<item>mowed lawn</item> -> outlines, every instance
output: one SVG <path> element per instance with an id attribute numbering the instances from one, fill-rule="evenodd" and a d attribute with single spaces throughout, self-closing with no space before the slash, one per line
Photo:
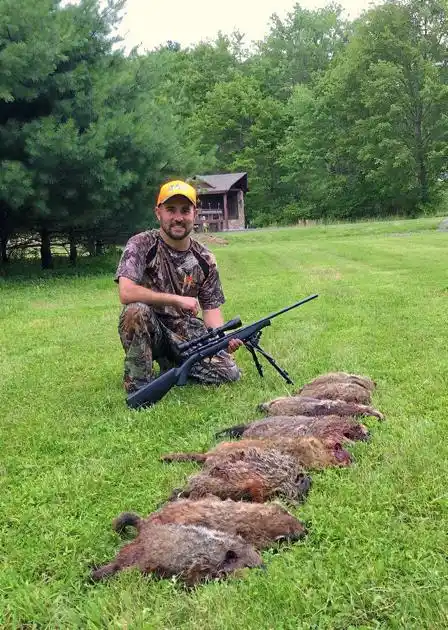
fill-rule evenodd
<path id="1" fill-rule="evenodd" d="M 248 352 L 242 348 L 236 355 L 245 375 L 240 383 L 219 388 L 190 387 L 174 389 L 154 408 L 137 412 L 126 408 L 121 383 L 123 355 L 116 328 L 120 307 L 113 279 L 116 260 L 96 274 L 92 267 L 76 276 L 41 275 L 27 280 L 14 278 L 0 280 L 1 449 L 0 462 L 0 628 L 114 628 L 299 629 L 448 628 L 448 350 L 448 234 L 436 232 L 437 219 L 259 231 L 229 235 L 227 246 L 214 246 L 227 299 L 224 309 L 226 319 L 239 315 L 245 324 L 316 292 L 319 298 L 279 318 L 263 332 L 262 345 L 291 374 L 296 386 L 288 386 L 264 360 L 265 376 L 261 380 Z M 384 424 L 368 418 L 372 441 L 350 447 L 355 459 L 352 468 L 314 473 L 312 489 L 306 502 L 292 511 L 309 524 L 309 536 L 301 543 L 284 547 L 277 553 L 263 551 L 267 571 L 249 571 L 238 579 L 215 582 L 187 591 L 173 581 L 141 577 L 137 572 L 122 573 L 103 584 L 89 582 L 89 566 L 106 562 L 115 555 L 123 541 L 111 530 L 111 521 L 120 511 L 133 510 L 145 515 L 156 507 L 197 468 L 192 464 L 162 464 L 158 457 L 166 451 L 206 449 L 214 443 L 215 430 L 260 417 L 258 403 L 290 392 L 318 374 L 333 369 L 367 374 L 379 383 L 373 402 L 386 416 Z"/>

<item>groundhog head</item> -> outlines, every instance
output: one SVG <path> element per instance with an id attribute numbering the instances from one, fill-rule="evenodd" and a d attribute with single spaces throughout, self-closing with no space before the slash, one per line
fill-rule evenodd
<path id="1" fill-rule="evenodd" d="M 311 477 L 304 472 L 300 472 L 297 476 L 295 480 L 295 484 L 297 488 L 297 495 L 300 497 L 306 497 L 309 492 L 311 488 L 312 482 Z"/>
<path id="2" fill-rule="evenodd" d="M 352 462 L 353 459 L 351 454 L 345 449 L 343 447 L 340 440 L 334 437 L 328 437 L 323 439 L 323 441 L 328 448 L 330 449 L 334 457 L 338 463 L 343 466 L 349 466 Z"/>

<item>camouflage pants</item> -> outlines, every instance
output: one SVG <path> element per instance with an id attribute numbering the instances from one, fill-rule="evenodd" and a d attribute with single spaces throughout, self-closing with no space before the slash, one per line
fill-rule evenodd
<path id="1" fill-rule="evenodd" d="M 179 357 L 176 347 L 176 334 L 165 326 L 157 316 L 152 307 L 144 303 L 136 302 L 125 306 L 120 314 L 118 330 L 122 345 L 125 352 L 123 385 L 127 393 L 135 391 L 155 378 L 154 367 L 154 361 L 158 362 L 161 372 L 179 364 Z M 189 379 L 204 384 L 212 384 L 216 385 L 239 380 L 241 372 L 229 353 L 221 350 L 219 353 L 195 364 L 190 368 Z M 207 331 L 199 319 L 193 318 L 196 323 L 193 336 Z"/>

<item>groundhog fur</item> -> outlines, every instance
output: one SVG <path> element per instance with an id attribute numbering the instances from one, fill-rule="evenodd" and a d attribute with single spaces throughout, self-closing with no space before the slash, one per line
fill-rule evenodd
<path id="1" fill-rule="evenodd" d="M 331 372 L 323 374 L 316 377 L 303 386 L 333 383 L 353 383 L 363 387 L 372 393 L 376 389 L 377 383 L 368 377 L 363 375 L 354 374 L 343 372 Z"/>
<path id="2" fill-rule="evenodd" d="M 317 416 L 336 415 L 342 417 L 374 416 L 380 421 L 384 420 L 384 415 L 373 407 L 351 402 L 347 402 L 343 400 L 325 400 L 299 395 L 301 396 L 290 396 L 277 398 L 259 405 L 257 410 L 265 412 L 269 416 L 278 416 L 282 415 L 295 416 L 299 415 L 310 416 Z"/>
<path id="3" fill-rule="evenodd" d="M 363 386 L 350 382 L 334 382 L 312 383 L 303 386 L 293 394 L 319 399 L 330 400 L 342 400 L 351 403 L 355 403 L 367 405 L 371 403 L 371 392 Z"/>
<path id="4" fill-rule="evenodd" d="M 222 578 L 233 572 L 246 567 L 263 567 L 263 560 L 254 547 L 239 537 L 200 526 L 173 524 L 159 525 L 153 524 L 145 527 L 133 541 L 121 548 L 113 561 L 92 571 L 91 576 L 94 581 L 103 579 L 125 569 L 138 568 L 142 574 L 152 574 L 158 578 L 169 578 L 176 577 L 188 586 L 192 586 L 204 580 Z"/>
<path id="5" fill-rule="evenodd" d="M 307 416 L 272 416 L 243 425 L 238 425 L 223 430 L 214 435 L 218 439 L 226 435 L 235 438 L 290 438 L 308 436 L 312 435 L 321 438 L 334 438 L 342 442 L 369 441 L 370 433 L 366 426 L 348 417 L 330 416 L 317 417 Z"/>
<path id="6" fill-rule="evenodd" d="M 173 501 L 179 498 L 199 499 L 209 495 L 213 495 L 222 499 L 242 500 L 252 502 L 263 503 L 276 496 L 281 496 L 293 503 L 303 501 L 311 488 L 311 478 L 292 456 L 284 454 L 277 450 L 269 450 L 253 447 L 238 453 L 227 453 L 212 459 L 209 463 L 205 462 L 204 468 L 200 473 L 189 477 L 185 488 L 174 490 L 169 500 Z"/>
<path id="7" fill-rule="evenodd" d="M 343 449 L 339 441 L 330 437 L 324 439 L 313 436 L 303 437 L 278 437 L 262 439 L 244 439 L 237 442 L 222 442 L 206 453 L 172 453 L 164 455 L 161 459 L 166 462 L 179 461 L 195 461 L 209 466 L 215 461 L 232 454 L 235 458 L 239 457 L 244 458 L 246 453 L 255 447 L 261 451 L 277 450 L 282 453 L 292 456 L 297 463 L 306 470 L 317 470 L 330 467 L 348 466 L 351 462 L 351 455 Z"/>
<path id="8" fill-rule="evenodd" d="M 181 499 L 166 504 L 159 509 L 143 519 L 136 514 L 125 512 L 119 515 L 113 522 L 113 529 L 120 533 L 128 526 L 134 526 L 141 535 L 146 528 L 156 524 L 167 524 L 198 525 L 214 530 L 218 530 L 234 536 L 240 536 L 248 543 L 259 549 L 267 548 L 275 542 L 287 541 L 291 542 L 299 540 L 306 536 L 307 531 L 303 523 L 296 518 L 280 505 L 273 503 L 262 504 L 228 500 L 222 500 L 212 495 L 199 500 Z"/>

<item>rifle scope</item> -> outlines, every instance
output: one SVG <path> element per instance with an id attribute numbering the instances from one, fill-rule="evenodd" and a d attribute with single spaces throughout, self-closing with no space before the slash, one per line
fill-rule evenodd
<path id="1" fill-rule="evenodd" d="M 181 353 L 183 353 L 188 350 L 197 345 L 201 345 L 210 340 L 219 337 L 223 337 L 225 332 L 231 330 L 239 328 L 242 324 L 242 320 L 238 317 L 228 321 L 221 326 L 216 328 L 209 328 L 207 333 L 197 338 L 179 344 L 178 348 Z"/>

